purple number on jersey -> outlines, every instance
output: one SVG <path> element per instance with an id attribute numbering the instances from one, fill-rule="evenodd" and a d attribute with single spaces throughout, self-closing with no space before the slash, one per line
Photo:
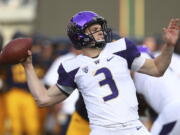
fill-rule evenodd
<path id="1" fill-rule="evenodd" d="M 117 87 L 112 77 L 112 75 L 109 69 L 104 67 L 105 68 L 102 68 L 96 71 L 95 75 L 99 75 L 97 74 L 103 73 L 105 75 L 105 79 L 100 81 L 99 80 L 99 85 L 102 86 L 107 84 L 107 86 L 108 84 L 110 88 L 112 92 L 113 93 L 104 97 L 103 98 L 104 101 L 107 101 L 117 97 L 119 94 Z"/>

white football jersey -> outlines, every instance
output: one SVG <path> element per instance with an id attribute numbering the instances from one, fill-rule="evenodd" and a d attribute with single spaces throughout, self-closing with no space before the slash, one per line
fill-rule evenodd
<path id="1" fill-rule="evenodd" d="M 172 68 L 168 68 L 165 73 L 162 77 L 154 77 L 140 73 L 135 72 L 134 75 L 134 82 L 138 93 L 140 93 L 144 95 L 146 100 L 154 110 L 158 113 L 162 112 L 165 107 L 171 103 L 180 102 L 179 94 L 180 96 L 179 84 L 180 80 L 177 76 L 171 69 Z M 150 56 L 145 52 L 141 54 L 143 57 L 150 58 Z"/>
<path id="2" fill-rule="evenodd" d="M 137 50 L 136 46 L 127 39 L 123 38 L 119 40 L 111 43 L 108 43 L 97 58 L 92 58 L 82 55 L 80 55 L 73 59 L 66 61 L 62 62 L 58 70 L 59 76 L 57 86 L 61 88 L 65 92 L 69 94 L 76 88 L 81 92 L 84 100 L 90 121 L 90 125 L 98 125 L 105 126 L 119 124 L 135 120 L 139 118 L 137 110 L 138 109 L 138 105 L 136 97 L 136 92 L 133 81 L 130 75 L 129 69 L 138 70 L 141 68 L 145 61 L 145 59 L 140 56 L 140 52 Z"/>

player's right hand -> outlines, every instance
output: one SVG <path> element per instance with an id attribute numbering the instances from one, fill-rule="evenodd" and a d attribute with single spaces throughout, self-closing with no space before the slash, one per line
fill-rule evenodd
<path id="1" fill-rule="evenodd" d="M 32 54 L 31 50 L 28 50 L 27 54 L 28 52 L 28 56 L 22 63 L 24 67 L 28 67 L 27 66 L 32 64 Z"/>

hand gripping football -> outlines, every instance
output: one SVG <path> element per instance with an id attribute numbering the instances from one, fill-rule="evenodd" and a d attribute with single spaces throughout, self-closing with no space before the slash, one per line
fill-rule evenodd
<path id="1" fill-rule="evenodd" d="M 32 45 L 32 39 L 30 38 L 19 38 L 15 39 L 11 41 L 6 45 L 5 46 L 2 50 L 0 54 L 0 64 L 16 64 L 21 62 L 25 60 L 26 59 L 28 55 L 27 51 L 31 49 Z"/>

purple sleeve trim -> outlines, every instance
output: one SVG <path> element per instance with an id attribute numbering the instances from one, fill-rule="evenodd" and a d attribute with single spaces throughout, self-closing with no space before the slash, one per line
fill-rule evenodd
<path id="1" fill-rule="evenodd" d="M 68 97 L 68 96 L 71 95 L 66 92 L 62 90 L 64 89 L 61 89 L 56 83 L 56 85 L 62 93 Z"/>
<path id="2" fill-rule="evenodd" d="M 156 58 L 154 56 L 148 48 L 143 46 L 139 46 L 137 47 L 140 52 L 148 54 L 151 58 Z"/>
<path id="3" fill-rule="evenodd" d="M 77 88 L 77 86 L 75 82 L 74 81 L 75 76 L 79 68 L 73 70 L 69 72 L 66 72 L 63 66 L 61 65 L 63 64 L 61 64 L 58 70 L 58 73 L 59 77 L 57 82 L 59 85 L 66 86 L 76 89 L 74 88 Z"/>
<path id="4" fill-rule="evenodd" d="M 133 62 L 135 58 L 140 56 L 140 52 L 139 51 L 134 43 L 127 39 L 125 39 L 126 45 L 126 50 L 120 51 L 113 54 L 115 54 L 120 56 L 126 59 L 128 64 L 128 68 L 131 69 L 132 62 Z"/>

